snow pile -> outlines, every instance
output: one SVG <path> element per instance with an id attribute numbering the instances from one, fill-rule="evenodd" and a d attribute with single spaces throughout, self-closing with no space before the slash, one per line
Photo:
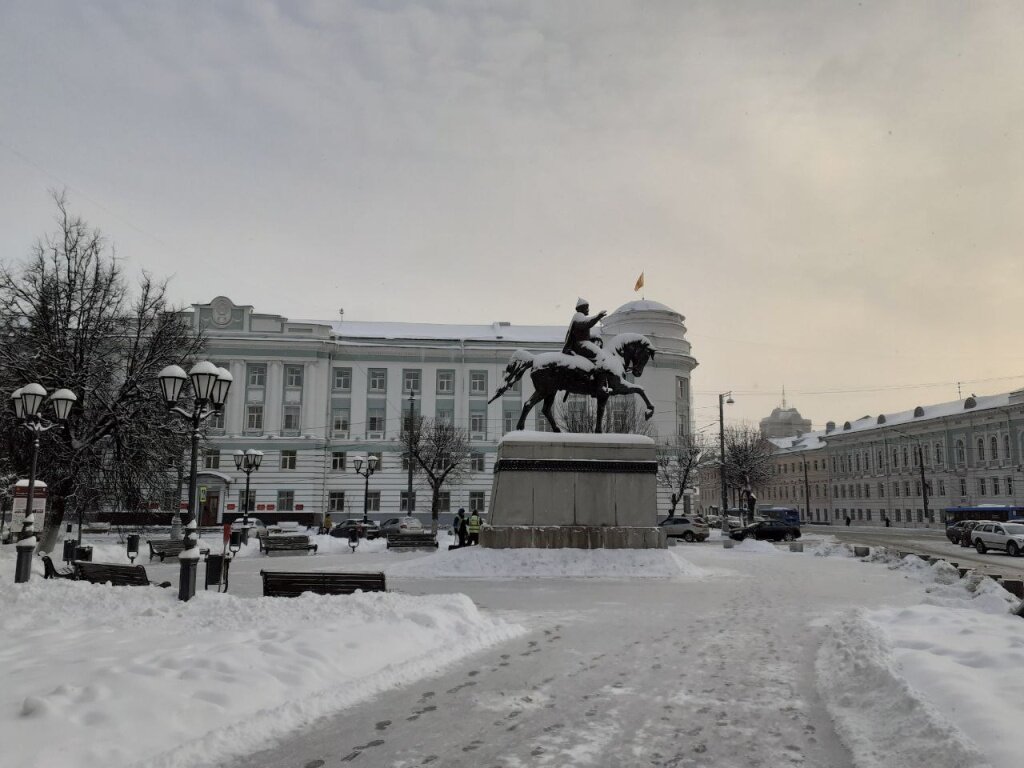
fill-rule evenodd
<path id="1" fill-rule="evenodd" d="M 765 541 L 760 541 L 750 538 L 743 539 L 743 541 L 736 543 L 732 549 L 733 552 L 743 552 L 759 554 L 772 554 L 770 555 L 780 554 L 780 551 L 771 542 Z"/>
<path id="2" fill-rule="evenodd" d="M 214 764 L 259 748 L 317 718 L 389 689 L 429 676 L 452 660 L 449 648 L 457 644 L 461 656 L 524 633 L 524 628 L 481 614 L 465 595 L 410 596 L 391 592 L 329 597 L 308 594 L 298 598 L 241 598 L 200 591 L 189 604 L 179 603 L 173 589 L 111 587 L 77 582 L 36 580 L 22 586 L 0 581 L 0 662 L 5 674 L 0 693 L 0 740 L 4 745 L 4 764 L 38 768 L 141 765 L 168 768 Z"/>
<path id="3" fill-rule="evenodd" d="M 902 558 L 879 549 L 878 558 L 911 578 L 927 583 L 923 604 L 907 608 L 852 612 L 831 626 L 819 650 L 816 666 L 820 691 L 842 738 L 853 753 L 858 767 L 928 765 L 932 768 L 958 768 L 965 765 L 1007 768 L 1019 765 L 1019 715 L 1006 703 L 1024 701 L 1024 678 L 1015 672 L 1024 666 L 1024 643 L 1020 639 L 1024 624 L 1010 612 L 1019 602 L 995 581 L 973 571 L 961 579 L 958 570 L 942 560 L 929 564 L 912 554 Z"/>
<path id="4" fill-rule="evenodd" d="M 435 554 L 387 567 L 386 572 L 390 576 L 437 578 L 475 578 L 497 580 L 535 578 L 590 578 L 601 579 L 702 577 L 706 572 L 674 552 L 666 549 L 523 549 L 493 549 L 477 547 L 466 547 L 451 551 L 440 551 Z"/>

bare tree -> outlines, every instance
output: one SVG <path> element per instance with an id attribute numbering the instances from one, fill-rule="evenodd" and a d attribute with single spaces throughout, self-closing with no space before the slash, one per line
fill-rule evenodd
<path id="1" fill-rule="evenodd" d="M 657 454 L 658 470 L 657 478 L 660 485 L 673 491 L 669 516 L 674 516 L 679 501 L 684 498 L 684 491 L 692 486 L 697 481 L 701 468 L 715 462 L 717 457 L 712 448 L 712 443 L 706 435 L 700 432 L 676 437 L 658 446 Z"/>
<path id="2" fill-rule="evenodd" d="M 631 396 L 610 398 L 602 427 L 603 433 L 636 434 L 655 437 L 657 433 L 654 424 L 645 418 L 645 409 L 641 407 L 635 397 Z M 559 402 L 554 409 L 555 419 L 562 424 L 566 432 L 581 433 L 595 433 L 597 413 L 596 402 L 593 398 L 571 394 L 567 399 Z"/>
<path id="3" fill-rule="evenodd" d="M 194 333 L 187 317 L 169 305 L 165 284 L 143 274 L 135 291 L 130 291 L 120 263 L 111 253 L 102 235 L 69 211 L 64 194 L 56 194 L 57 232 L 37 242 L 25 263 L 0 266 L 0 391 L 8 393 L 29 382 L 38 382 L 49 390 L 64 386 L 78 395 L 67 424 L 50 431 L 39 443 L 39 475 L 48 483 L 50 501 L 39 548 L 51 552 L 66 511 L 91 510 L 105 506 L 139 510 L 148 499 L 160 499 L 174 479 L 169 469 L 177 464 L 188 447 L 188 435 L 180 434 L 166 410 L 156 378 L 160 370 L 170 364 L 187 365 L 202 349 L 202 340 Z M 9 408 L 0 412 L 4 443 L 0 450 L 25 475 L 31 450 L 30 435 L 17 425 Z"/>
<path id="4" fill-rule="evenodd" d="M 440 493 L 445 485 L 457 485 L 467 473 L 471 452 L 469 437 L 465 430 L 452 424 L 448 419 L 414 419 L 411 427 L 406 429 L 405 439 L 407 451 L 414 459 L 432 493 L 431 510 L 432 532 L 437 535 Z"/>
<path id="5" fill-rule="evenodd" d="M 771 479 L 773 468 L 774 445 L 762 435 L 759 429 L 750 425 L 727 427 L 724 434 L 725 450 L 724 473 L 727 487 L 743 490 L 748 484 L 751 489 L 759 488 Z"/>

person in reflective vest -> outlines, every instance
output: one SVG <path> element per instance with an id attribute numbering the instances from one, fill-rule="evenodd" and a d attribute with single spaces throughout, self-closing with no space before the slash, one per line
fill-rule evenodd
<path id="1" fill-rule="evenodd" d="M 468 519 L 467 526 L 469 537 L 469 544 L 474 545 L 479 544 L 479 533 L 482 521 L 478 512 L 474 510 Z"/>

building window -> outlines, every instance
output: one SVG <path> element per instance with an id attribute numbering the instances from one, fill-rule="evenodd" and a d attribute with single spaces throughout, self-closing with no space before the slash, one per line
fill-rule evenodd
<path id="1" fill-rule="evenodd" d="M 371 491 L 366 494 L 366 503 L 367 511 L 378 512 L 380 511 L 380 491 Z"/>
<path id="2" fill-rule="evenodd" d="M 301 410 L 300 406 L 292 405 L 283 407 L 282 427 L 282 431 L 296 433 L 300 430 L 301 414 Z"/>
<path id="3" fill-rule="evenodd" d="M 246 431 L 255 432 L 263 431 L 263 415 L 264 409 L 263 405 L 253 405 L 251 404 L 247 406 L 246 421 Z"/>
<path id="4" fill-rule="evenodd" d="M 204 465 L 204 469 L 213 469 L 215 470 L 220 468 L 220 455 L 219 451 L 214 451 L 204 451 L 203 455 Z"/>
<path id="5" fill-rule="evenodd" d="M 485 472 L 485 457 L 483 453 L 471 453 L 471 471 L 478 472 Z"/>
<path id="6" fill-rule="evenodd" d="M 470 512 L 484 512 L 485 494 L 481 491 L 471 491 L 469 495 L 469 508 Z"/>
<path id="7" fill-rule="evenodd" d="M 383 434 L 385 427 L 385 407 L 374 407 L 368 409 L 367 416 L 368 432 L 373 433 Z"/>
<path id="8" fill-rule="evenodd" d="M 299 365 L 288 365 L 284 367 L 285 379 L 285 386 L 291 388 L 301 388 L 303 384 L 303 366 Z"/>
<path id="9" fill-rule="evenodd" d="M 1013 478 L 1008 476 L 1005 480 L 1006 494 L 1012 496 L 1014 492 L 1013 487 Z"/>
<path id="10" fill-rule="evenodd" d="M 223 431 L 225 427 L 225 413 L 224 409 L 214 412 L 208 423 L 209 429 L 216 431 Z"/>
<path id="11" fill-rule="evenodd" d="M 451 370 L 438 370 L 436 374 L 436 392 L 439 394 L 454 394 L 454 384 L 455 372 Z"/>
<path id="12" fill-rule="evenodd" d="M 998 477 L 992 477 L 992 496 L 999 496 L 999 481 Z"/>
<path id="13" fill-rule="evenodd" d="M 511 411 L 505 411 L 503 415 L 503 434 L 506 434 L 515 430 L 518 418 L 517 412 Z M 619 414 L 612 414 L 614 423 L 614 416 Z M 613 430 L 614 431 L 620 431 L 618 430 Z"/>
<path id="14" fill-rule="evenodd" d="M 333 370 L 333 390 L 338 391 L 350 391 L 351 387 L 352 369 L 348 367 L 335 367 Z"/>
<path id="15" fill-rule="evenodd" d="M 976 443 L 977 449 L 977 461 L 980 462 L 985 460 L 985 450 L 984 441 L 982 438 L 978 438 Z"/>
<path id="16" fill-rule="evenodd" d="M 294 490 L 279 490 L 277 493 L 277 511 L 294 511 Z"/>
<path id="17" fill-rule="evenodd" d="M 916 512 L 917 522 L 922 524 L 923 520 L 923 513 L 922 509 L 917 509 Z"/>
<path id="18" fill-rule="evenodd" d="M 879 498 L 884 498 L 885 496 L 885 487 L 884 483 L 878 483 L 878 494 Z"/>
<path id="19" fill-rule="evenodd" d="M 350 408 L 334 408 L 332 411 L 332 435 L 336 437 L 348 438 L 350 426 Z"/>
<path id="20" fill-rule="evenodd" d="M 450 512 L 451 505 L 450 498 L 450 492 L 446 491 L 443 491 L 438 493 L 438 513 L 446 513 Z"/>
<path id="21" fill-rule="evenodd" d="M 1006 461 L 1010 461 L 1010 441 L 1009 434 L 1003 434 L 1003 454 Z"/>
<path id="22" fill-rule="evenodd" d="M 292 470 L 296 469 L 297 459 L 297 451 L 291 450 L 283 450 L 281 453 L 280 468 L 283 470 Z"/>
<path id="23" fill-rule="evenodd" d="M 985 478 L 977 478 L 977 485 L 978 493 L 981 497 L 986 495 L 986 485 Z"/>
<path id="24" fill-rule="evenodd" d="M 683 377 L 676 377 L 676 396 L 677 400 L 689 402 L 689 382 L 687 378 Z"/>
<path id="25" fill-rule="evenodd" d="M 417 369 L 408 369 L 403 371 L 403 394 L 418 393 L 421 391 L 421 371 Z"/>
<path id="26" fill-rule="evenodd" d="M 966 497 L 967 495 L 967 483 L 965 478 L 960 478 L 959 482 L 960 486 L 960 492 L 961 496 Z"/>
<path id="27" fill-rule="evenodd" d="M 470 395 L 487 395 L 487 371 L 470 371 Z"/>
<path id="28" fill-rule="evenodd" d="M 908 467 L 909 463 L 908 450 L 906 446 L 902 446 L 902 467 Z"/>
<path id="29" fill-rule="evenodd" d="M 244 512 L 247 511 L 251 512 L 255 510 L 255 502 L 256 494 L 255 490 L 250 489 L 248 499 L 246 499 L 246 493 L 244 489 L 239 492 L 239 509 Z"/>
<path id="30" fill-rule="evenodd" d="M 937 442 L 934 446 L 935 463 L 939 465 L 943 464 L 944 459 L 943 456 L 942 444 Z"/>
<path id="31" fill-rule="evenodd" d="M 470 414 L 470 428 L 471 436 L 481 438 L 486 436 L 486 412 L 476 412 Z"/>
<path id="32" fill-rule="evenodd" d="M 387 370 L 379 368 L 372 368 L 368 370 L 368 391 L 376 393 L 385 393 L 387 390 Z"/>
<path id="33" fill-rule="evenodd" d="M 248 386 L 255 387 L 265 387 L 267 368 L 266 364 L 247 364 L 247 376 Z"/>
<path id="34" fill-rule="evenodd" d="M 915 481 L 915 494 L 916 498 L 921 496 L 921 492 L 922 490 L 920 481 Z"/>
<path id="35" fill-rule="evenodd" d="M 910 487 L 910 481 L 904 481 L 903 488 L 905 497 L 909 498 L 911 494 Z"/>
<path id="36" fill-rule="evenodd" d="M 334 471 L 345 471 L 347 464 L 346 460 L 347 458 L 346 452 L 342 451 L 333 451 L 331 454 L 331 469 Z"/>
<path id="37" fill-rule="evenodd" d="M 991 436 L 990 441 L 990 456 L 992 460 L 996 460 L 999 458 L 998 453 L 998 441 L 996 436 Z"/>
<path id="38" fill-rule="evenodd" d="M 893 496 L 895 497 L 899 497 L 900 495 L 900 487 L 898 482 L 894 481 L 893 484 Z"/>
<path id="39" fill-rule="evenodd" d="M 438 408 L 435 410 L 436 420 L 451 424 L 454 420 L 454 410 L 448 407 Z"/>
<path id="40" fill-rule="evenodd" d="M 328 499 L 328 510 L 331 512 L 344 512 L 345 506 L 345 491 L 330 491 Z"/>
<path id="41" fill-rule="evenodd" d="M 413 490 L 411 497 L 411 506 L 410 503 L 410 496 L 408 491 L 400 491 L 400 511 L 408 513 L 416 510 L 416 492 Z"/>
<path id="42" fill-rule="evenodd" d="M 551 427 L 546 417 L 537 409 L 535 417 L 535 430 L 539 432 L 552 432 Z"/>

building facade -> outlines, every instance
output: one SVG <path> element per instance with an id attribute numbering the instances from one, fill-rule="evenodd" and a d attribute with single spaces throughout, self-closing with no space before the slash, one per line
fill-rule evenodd
<path id="1" fill-rule="evenodd" d="M 923 406 L 900 412 L 865 417 L 839 425 L 829 421 L 825 429 L 794 438 L 771 440 L 776 446 L 775 471 L 770 481 L 758 490 L 760 504 L 798 507 L 805 522 L 859 525 L 891 525 L 897 527 L 935 527 L 944 525 L 943 510 L 950 507 L 1020 505 L 1024 499 L 1024 389 L 1012 392 Z M 717 468 L 709 468 L 705 476 L 712 488 L 701 487 L 700 505 L 706 510 L 718 507 Z"/>
<path id="2" fill-rule="evenodd" d="M 490 404 L 488 400 L 503 380 L 505 367 L 515 348 L 536 352 L 561 351 L 567 327 L 514 325 L 507 322 L 478 325 L 292 320 L 218 297 L 209 303 L 193 305 L 192 324 L 207 337 L 206 358 L 230 371 L 235 380 L 222 417 L 211 424 L 210 437 L 200 465 L 200 505 L 205 525 L 233 519 L 243 510 L 245 477 L 234 468 L 233 451 L 253 448 L 265 452 L 261 469 L 251 475 L 250 511 L 269 520 L 317 521 L 328 511 L 334 520 L 362 516 L 365 503 L 373 519 L 409 512 L 430 514 L 430 490 L 416 477 L 411 499 L 408 494 L 408 468 L 400 439 L 407 415 L 445 418 L 466 429 L 474 449 L 467 480 L 442 494 L 442 514 L 459 508 L 488 510 L 494 457 L 499 437 L 516 427 L 524 402 L 533 394 L 529 378 Z M 656 407 L 652 425 L 658 436 L 667 437 L 691 430 L 690 375 L 695 366 L 681 314 L 655 301 L 637 301 L 624 305 L 605 318 L 599 330 L 605 343 L 618 333 L 642 333 L 652 341 L 657 353 L 639 381 Z M 354 471 L 354 461 L 373 454 L 379 459 L 378 471 L 367 482 Z M 530 415 L 526 429 L 547 429 L 538 407 Z M 624 398 L 613 398 L 609 406 L 613 414 Z"/>

